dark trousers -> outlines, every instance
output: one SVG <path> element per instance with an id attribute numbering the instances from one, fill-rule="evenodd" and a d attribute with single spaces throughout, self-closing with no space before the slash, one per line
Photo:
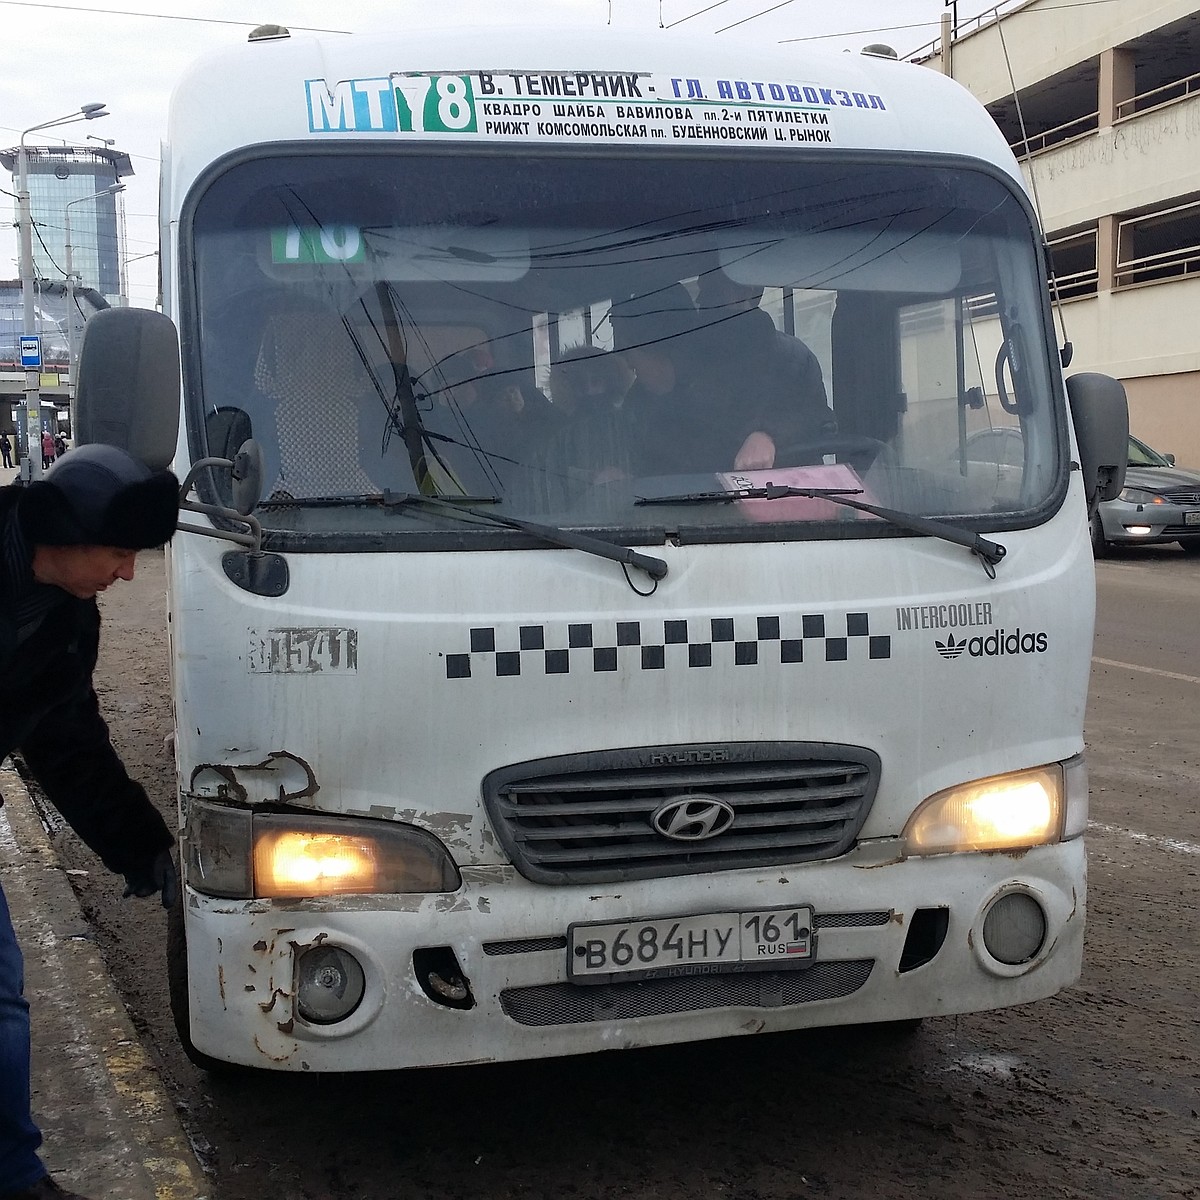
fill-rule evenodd
<path id="1" fill-rule="evenodd" d="M 0 1195 L 29 1188 L 47 1172 L 36 1152 L 43 1139 L 31 1116 L 30 1073 L 31 1052 L 29 1006 L 23 992 L 23 961 L 3 891 L 0 886 Z"/>

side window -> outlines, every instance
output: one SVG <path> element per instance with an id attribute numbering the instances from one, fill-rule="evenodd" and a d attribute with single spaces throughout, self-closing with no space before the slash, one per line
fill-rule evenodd
<path id="1" fill-rule="evenodd" d="M 907 403 L 901 427 L 905 459 L 929 464 L 949 460 L 959 455 L 960 412 L 970 421 L 977 413 L 971 406 L 980 399 L 981 376 L 978 362 L 963 363 L 961 393 L 959 357 L 965 351 L 957 335 L 956 302 L 946 299 L 906 306 L 899 310 L 899 337 L 902 386 Z"/>
<path id="2" fill-rule="evenodd" d="M 1002 404 L 992 374 L 998 347 L 990 346 L 987 334 L 996 337 L 997 323 L 993 320 L 973 324 L 971 303 L 948 298 L 902 307 L 899 313 L 901 371 L 906 402 L 901 428 L 903 455 L 908 462 L 967 487 L 984 504 L 991 507 L 1015 505 L 1021 497 L 1025 462 L 1024 438 L 1018 418 Z"/>

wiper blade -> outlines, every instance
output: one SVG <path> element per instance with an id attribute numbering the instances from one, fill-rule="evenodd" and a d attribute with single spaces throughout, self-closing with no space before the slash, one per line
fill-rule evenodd
<path id="1" fill-rule="evenodd" d="M 331 507 L 365 505 L 372 505 L 384 507 L 401 507 L 422 502 L 432 497 L 409 493 L 398 493 L 385 490 L 379 493 L 295 497 L 285 494 L 274 495 L 261 502 L 259 507 Z M 482 504 L 499 503 L 499 497 L 488 495 L 449 495 L 438 498 L 449 504 Z"/>
<path id="2" fill-rule="evenodd" d="M 1006 555 L 1006 547 L 971 530 L 963 529 L 943 521 L 888 508 L 854 498 L 862 489 L 830 488 L 809 488 L 769 483 L 765 485 L 727 490 L 716 490 L 665 496 L 636 497 L 634 505 L 730 503 L 738 500 L 755 499 L 772 500 L 790 497 L 821 499 L 873 515 L 899 528 L 912 532 L 929 535 L 965 547 L 980 558 L 989 576 L 994 577 L 994 568 Z"/>
<path id="3" fill-rule="evenodd" d="M 492 495 L 458 495 L 430 496 L 414 493 L 385 492 L 354 495 L 306 497 L 275 496 L 261 503 L 260 507 L 327 507 L 373 505 L 388 508 L 421 507 L 443 512 L 458 518 L 475 517 L 484 522 L 525 532 L 550 544 L 578 550 L 641 569 L 657 581 L 667 574 L 668 567 L 666 561 L 594 536 L 474 509 L 473 505 L 499 503 L 499 497 Z"/>
<path id="4" fill-rule="evenodd" d="M 472 498 L 463 496 L 439 497 L 407 494 L 397 498 L 396 502 L 443 511 L 461 519 L 474 517 L 488 523 L 522 531 L 549 544 L 565 548 L 574 549 L 626 565 L 639 568 L 656 581 L 666 576 L 669 567 L 665 561 L 595 536 L 461 506 Z M 495 501 L 495 497 L 485 497 L 489 501 Z"/>

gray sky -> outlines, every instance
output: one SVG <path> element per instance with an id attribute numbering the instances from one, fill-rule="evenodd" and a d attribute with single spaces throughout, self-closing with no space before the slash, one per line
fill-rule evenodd
<path id="1" fill-rule="evenodd" d="M 170 16 L 157 15 L 147 0 L 0 1 L 6 32 L 5 65 L 0 74 L 0 144 L 15 147 L 22 131 L 96 100 L 107 105 L 111 116 L 29 135 L 27 146 L 68 139 L 88 146 L 87 135 L 116 139 L 114 148 L 129 152 L 136 172 L 124 192 L 128 242 L 128 264 L 130 303 L 150 307 L 155 299 L 157 166 L 171 88 L 189 63 L 204 52 L 239 42 L 260 22 L 282 23 L 293 29 L 324 29 L 351 32 L 429 25 L 434 12 L 443 23 L 480 23 L 480 13 L 495 12 L 500 0 L 272 0 L 252 8 L 243 0 L 157 0 Z M 945 0 L 727 0 L 661 0 L 662 25 L 697 36 L 759 38 L 769 43 L 803 40 L 834 49 L 856 51 L 871 41 L 887 42 L 904 56 L 936 39 Z M 516 10 L 523 24 L 551 14 L 555 20 L 594 26 L 608 21 L 609 0 L 511 0 L 503 9 Z M 0 278 L 18 277 L 16 235 L 6 220 L 0 227 Z M 996 0 L 957 0 L 959 24 L 994 7 Z M 613 0 L 614 5 L 656 6 L 658 0 Z M 12 179 L 0 171 L 0 188 L 14 191 Z M 4 195 L 2 212 L 11 212 L 12 199 Z"/>

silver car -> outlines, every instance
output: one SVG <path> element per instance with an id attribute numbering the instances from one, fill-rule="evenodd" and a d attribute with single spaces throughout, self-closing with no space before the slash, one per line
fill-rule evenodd
<path id="1" fill-rule="evenodd" d="M 1200 472 L 1176 467 L 1173 455 L 1162 455 L 1131 435 L 1129 439 L 1129 457 L 1124 487 L 1117 499 L 1101 503 L 1091 521 L 1091 539 L 1095 555 L 1100 558 L 1112 546 L 1177 542 L 1187 553 L 1200 553 Z"/>

